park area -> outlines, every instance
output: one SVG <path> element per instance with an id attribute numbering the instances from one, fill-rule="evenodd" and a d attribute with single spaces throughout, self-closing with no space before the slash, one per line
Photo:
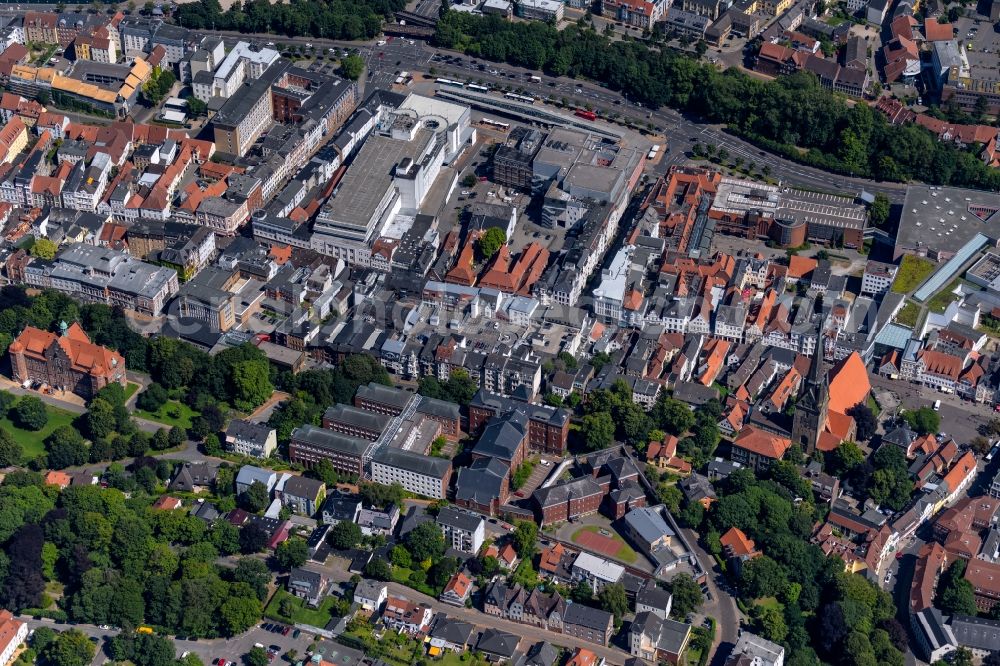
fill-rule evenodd
<path id="1" fill-rule="evenodd" d="M 574 530 L 569 540 L 584 549 L 628 564 L 635 564 L 638 558 L 637 553 L 616 533 L 609 527 L 603 527 L 599 525 L 587 525 Z"/>
<path id="2" fill-rule="evenodd" d="M 284 590 L 278 590 L 267 605 L 264 614 L 268 618 L 289 624 L 301 624 L 324 628 L 335 615 L 339 616 L 343 603 L 340 598 L 332 595 L 325 596 L 318 608 L 311 608 L 307 606 L 304 600 Z"/>
<path id="3" fill-rule="evenodd" d="M 192 421 L 198 414 L 192 408 L 185 404 L 176 400 L 169 400 L 164 403 L 155 411 L 148 411 L 140 409 L 136 410 L 135 415 L 140 418 L 159 423 L 169 427 L 179 426 L 186 429 L 190 429 L 192 425 Z"/>
<path id="4" fill-rule="evenodd" d="M 31 430 L 20 427 L 11 420 L 12 412 L 25 397 L 21 397 L 14 402 L 8 410 L 4 410 L 0 419 L 0 429 L 11 434 L 16 442 L 22 446 L 24 460 L 31 460 L 45 453 L 44 440 L 54 431 L 62 426 L 72 425 L 77 415 L 71 412 L 44 404 L 47 419 L 44 425 L 38 430 Z"/>

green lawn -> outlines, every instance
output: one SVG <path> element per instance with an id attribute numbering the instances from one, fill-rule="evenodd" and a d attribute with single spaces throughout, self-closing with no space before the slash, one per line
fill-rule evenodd
<path id="1" fill-rule="evenodd" d="M 142 410 L 136 410 L 134 415 L 144 419 L 160 423 L 168 427 L 179 426 L 186 429 L 191 427 L 193 418 L 199 414 L 185 404 L 175 400 L 169 400 L 155 412 L 149 412 Z"/>
<path id="2" fill-rule="evenodd" d="M 265 615 L 270 618 L 292 624 L 306 624 L 322 628 L 331 620 L 332 616 L 331 610 L 335 605 L 337 598 L 330 596 L 325 597 L 320 606 L 315 609 L 307 607 L 303 600 L 284 590 L 278 590 L 272 598 L 265 610 Z M 291 598 L 296 610 L 289 616 L 281 615 L 280 606 L 282 599 Z"/>
<path id="3" fill-rule="evenodd" d="M 764 597 L 756 600 L 755 604 L 765 609 L 772 608 L 780 612 L 783 610 L 783 605 L 774 597 Z"/>
<path id="4" fill-rule="evenodd" d="M 138 383 L 128 382 L 125 389 L 125 395 L 126 403 L 138 391 L 140 387 Z"/>
<path id="5" fill-rule="evenodd" d="M 37 431 L 24 430 L 15 426 L 13 422 L 5 415 L 0 420 L 0 429 L 11 433 L 16 441 L 22 446 L 26 460 L 34 459 L 45 452 L 43 441 L 55 430 L 62 425 L 71 425 L 77 415 L 65 410 L 59 409 L 46 404 L 45 406 L 48 413 L 48 422 L 41 430 Z"/>
<path id="6" fill-rule="evenodd" d="M 959 280 L 955 280 L 946 287 L 931 297 L 927 302 L 929 310 L 938 314 L 943 313 L 949 304 L 957 299 L 957 295 L 952 292 L 959 286 Z"/>
<path id="7" fill-rule="evenodd" d="M 573 533 L 571 539 L 574 543 L 578 543 L 577 539 L 584 533 L 595 533 L 599 534 L 602 529 L 610 533 L 611 537 L 619 546 L 617 553 L 613 556 L 617 559 L 630 564 L 634 563 L 638 558 L 637 554 L 614 530 L 594 525 L 588 525 L 580 528 Z"/>
<path id="8" fill-rule="evenodd" d="M 920 315 L 920 307 L 915 303 L 911 302 L 907 302 L 904 306 L 898 313 L 895 318 L 896 322 L 906 327 L 914 328 L 916 325 Z"/>
<path id="9" fill-rule="evenodd" d="M 933 272 L 935 265 L 934 261 L 912 255 L 905 255 L 902 260 L 895 280 L 892 286 L 892 291 L 896 293 L 909 293 L 915 289 Z"/>

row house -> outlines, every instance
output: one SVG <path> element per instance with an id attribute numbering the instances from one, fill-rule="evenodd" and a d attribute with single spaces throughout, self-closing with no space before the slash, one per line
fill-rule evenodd
<path id="1" fill-rule="evenodd" d="M 539 587 L 529 593 L 519 584 L 510 584 L 502 579 L 497 579 L 488 588 L 483 598 L 483 612 L 492 616 L 541 628 L 558 633 L 563 632 L 563 618 L 566 612 L 567 603 L 558 592 L 544 593 Z"/>

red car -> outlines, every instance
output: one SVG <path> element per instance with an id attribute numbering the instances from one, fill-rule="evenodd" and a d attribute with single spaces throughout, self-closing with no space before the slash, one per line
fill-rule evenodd
<path id="1" fill-rule="evenodd" d="M 283 636 L 287 636 L 290 632 L 291 631 L 291 627 L 287 626 L 285 626 L 281 633 Z"/>

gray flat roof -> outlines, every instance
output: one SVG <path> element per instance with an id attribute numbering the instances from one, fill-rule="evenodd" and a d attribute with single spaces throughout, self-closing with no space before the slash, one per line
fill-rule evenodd
<path id="1" fill-rule="evenodd" d="M 339 187 L 338 195 L 327 204 L 326 217 L 333 221 L 333 227 L 344 226 L 355 232 L 362 231 L 367 234 L 370 221 L 387 190 L 392 184 L 394 167 L 405 158 L 416 159 L 433 139 L 434 135 L 430 130 L 422 129 L 417 131 L 414 141 L 405 141 L 382 136 L 372 136 L 367 139 L 346 173 Z"/>
<path id="2" fill-rule="evenodd" d="M 385 448 L 373 457 L 373 462 L 436 478 L 443 478 L 451 466 L 451 462 L 442 458 L 430 457 L 392 448 Z"/>
<path id="3" fill-rule="evenodd" d="M 978 233 L 982 233 L 995 242 L 1000 238 L 1000 194 L 991 192 L 959 188 L 912 185 L 907 188 L 902 208 L 896 243 L 896 252 L 922 248 L 933 249 L 939 253 L 955 253 Z"/>

